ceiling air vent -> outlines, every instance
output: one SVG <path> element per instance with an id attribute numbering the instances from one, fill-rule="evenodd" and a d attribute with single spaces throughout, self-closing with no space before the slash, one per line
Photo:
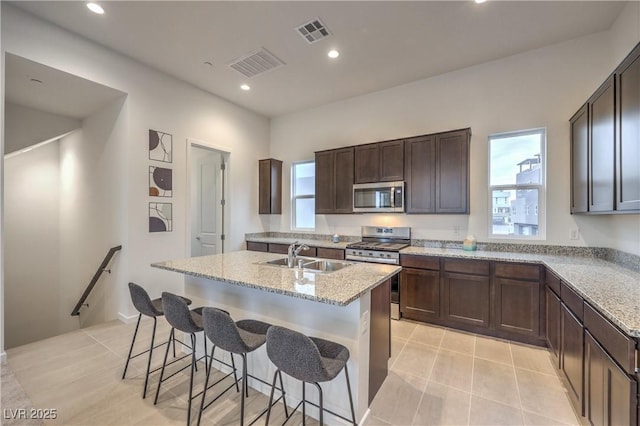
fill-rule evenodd
<path id="1" fill-rule="evenodd" d="M 330 34 L 328 30 L 324 25 L 319 18 L 317 18 L 296 28 L 296 31 L 310 44 L 314 43 L 329 36 Z"/>
<path id="2" fill-rule="evenodd" d="M 263 48 L 260 48 L 242 57 L 236 59 L 229 64 L 229 67 L 249 78 L 277 68 L 285 64 L 285 63 L 270 52 Z"/>

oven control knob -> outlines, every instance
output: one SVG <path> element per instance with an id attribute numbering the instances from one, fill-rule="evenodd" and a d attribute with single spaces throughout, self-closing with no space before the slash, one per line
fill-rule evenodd
<path id="1" fill-rule="evenodd" d="M 358 251 L 358 255 L 362 255 L 362 254 L 361 250 L 359 253 Z"/>

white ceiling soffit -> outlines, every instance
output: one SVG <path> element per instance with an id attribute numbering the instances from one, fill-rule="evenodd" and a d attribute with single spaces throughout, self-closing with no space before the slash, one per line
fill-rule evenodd
<path id="1" fill-rule="evenodd" d="M 84 119 L 113 101 L 125 95 L 125 93 L 80 77 L 58 70 L 13 54 L 7 53 L 5 57 L 5 101 L 42 111 L 78 119 Z"/>
<path id="2" fill-rule="evenodd" d="M 625 2 L 613 1 L 490 1 L 480 4 L 466 0 L 458 1 L 103 1 L 105 14 L 98 16 L 88 11 L 84 2 L 56 1 L 15 1 L 11 4 L 80 35 L 249 109 L 270 117 L 286 114 L 403 84 L 609 29 L 623 9 Z M 258 46 L 264 46 L 287 65 L 272 71 L 253 76 L 250 92 L 238 89 L 247 78 L 227 65 Z M 310 44 L 291 30 L 319 16 L 331 32 L 331 36 Z M 326 57 L 330 48 L 339 50 L 340 58 L 333 60 Z"/>

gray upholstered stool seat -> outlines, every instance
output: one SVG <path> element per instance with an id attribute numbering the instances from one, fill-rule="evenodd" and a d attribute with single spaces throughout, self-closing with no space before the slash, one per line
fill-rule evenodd
<path id="1" fill-rule="evenodd" d="M 175 339 L 175 330 L 181 331 L 190 335 L 191 343 L 191 354 L 180 358 L 182 359 L 189 355 L 192 358 L 190 364 L 165 378 L 164 373 L 167 363 L 167 359 L 169 348 L 165 351 L 163 363 L 155 397 L 154 404 L 157 404 L 159 394 L 162 382 L 168 379 L 179 372 L 190 367 L 190 378 L 187 419 L 187 425 L 190 425 L 191 413 L 191 407 L 193 391 L 193 384 L 194 370 L 197 370 L 197 362 L 195 350 L 196 346 L 196 333 L 203 331 L 202 308 L 196 308 L 190 311 L 186 302 L 180 296 L 166 292 L 162 292 L 162 305 L 164 313 L 166 319 L 172 327 L 171 332 L 171 336 Z M 207 353 L 207 343 L 205 337 L 204 344 L 205 354 Z M 205 355 L 205 369 L 207 365 L 207 359 Z"/>
<path id="2" fill-rule="evenodd" d="M 233 354 L 242 356 L 242 385 L 240 425 L 244 426 L 245 398 L 248 394 L 248 387 L 247 378 L 251 377 L 268 385 L 264 380 L 248 375 L 246 354 L 252 352 L 262 346 L 266 341 L 266 335 L 271 325 L 261 321 L 246 319 L 235 323 L 228 313 L 218 309 L 205 307 L 203 311 L 203 315 L 205 336 L 212 342 L 211 360 L 214 359 L 215 348 L 218 347 L 230 353 L 234 370 Z M 211 365 L 210 361 L 207 372 L 198 419 L 198 425 L 204 410 L 235 385 L 237 391 L 238 389 L 237 380 L 211 401 L 205 405 L 206 392 L 210 388 L 209 384 Z M 250 424 L 252 424 L 268 411 L 264 409 Z M 286 403 L 283 392 L 281 396 L 287 413 Z M 222 379 L 210 386 L 216 386 Z"/>
<path id="3" fill-rule="evenodd" d="M 319 416 L 320 424 L 323 425 L 323 412 L 326 411 L 355 425 L 356 421 L 348 373 L 347 364 L 350 355 L 348 349 L 344 346 L 335 342 L 315 337 L 310 337 L 298 332 L 282 327 L 272 326 L 267 333 L 267 355 L 277 368 L 274 375 L 266 422 L 268 426 L 272 399 L 277 376 L 279 375 L 282 383 L 281 373 L 282 372 L 302 382 L 302 400 L 295 409 L 302 405 L 303 411 L 303 424 L 305 424 L 306 416 L 306 402 L 319 407 Z M 333 380 L 344 368 L 351 411 L 351 420 L 323 407 L 323 394 L 319 383 Z M 305 391 L 306 383 L 313 383 L 319 391 L 319 405 L 306 401 Z"/>
<path id="4" fill-rule="evenodd" d="M 157 317 L 164 315 L 161 298 L 151 300 L 146 291 L 140 286 L 130 281 L 128 285 L 133 305 L 139 313 L 136 326 L 122 376 L 122 380 L 125 378 L 130 360 L 146 353 L 150 354 L 148 356 L 143 393 L 143 399 L 146 395 L 149 375 L 158 369 L 150 371 L 152 356 L 154 349 L 165 344 L 169 345 L 173 340 L 174 356 L 175 358 L 175 338 L 172 334 L 168 341 L 154 346 L 157 322 Z M 153 318 L 153 327 L 150 348 L 134 355 L 132 355 L 141 319 L 143 315 Z M 188 298 L 181 297 L 184 302 L 189 306 L 192 302 Z"/>

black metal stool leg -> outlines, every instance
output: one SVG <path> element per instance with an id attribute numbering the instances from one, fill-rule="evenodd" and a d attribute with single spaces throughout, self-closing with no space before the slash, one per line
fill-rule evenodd
<path id="1" fill-rule="evenodd" d="M 156 393 L 154 400 L 154 405 L 156 405 L 158 400 L 159 393 L 162 381 L 168 355 L 170 349 L 170 345 L 168 343 L 167 346 L 165 353 L 161 370 L 161 373 L 158 382 Z M 176 329 L 172 328 L 170 334 L 170 338 L 174 337 L 175 335 L 175 330 Z"/>
<path id="2" fill-rule="evenodd" d="M 134 333 L 131 344 L 124 370 L 122 377 L 122 379 L 124 379 L 127 371 L 132 352 L 133 352 L 134 345 L 141 320 L 142 315 L 141 312 L 138 316 L 136 327 Z"/>
<path id="3" fill-rule="evenodd" d="M 276 383 L 277 375 L 278 377 L 279 370 L 277 370 L 274 374 L 270 396 L 268 406 L 265 423 L 265 426 L 268 426 L 269 422 L 273 399 Z M 280 380 L 282 384 L 282 381 L 281 377 L 280 375 Z"/>
<path id="4" fill-rule="evenodd" d="M 280 383 L 283 402 L 285 414 L 285 418 L 289 416 L 286 402 L 285 394 L 282 377 L 282 372 L 279 370 L 277 370 L 278 376 L 279 374 L 279 379 Z M 275 384 L 275 377 L 274 379 L 274 386 Z"/>
<path id="5" fill-rule="evenodd" d="M 195 347 L 196 341 L 195 334 L 192 333 L 190 336 L 191 338 L 192 347 L 190 375 L 189 391 L 188 402 L 187 425 L 188 426 L 190 425 L 191 415 L 192 398 L 193 388 L 194 370 L 196 366 L 196 362 Z"/>
<path id="6" fill-rule="evenodd" d="M 303 419 L 303 426 L 306 426 L 306 397 L 305 392 L 306 384 L 303 380 L 302 385 L 302 399 Z"/>
<path id="7" fill-rule="evenodd" d="M 208 367 L 212 361 L 212 358 L 208 363 L 207 358 L 207 352 L 208 354 L 207 347 L 207 339 L 206 334 L 205 336 L 203 332 L 204 346 L 204 355 L 205 365 L 205 371 L 209 371 Z"/>
<path id="8" fill-rule="evenodd" d="M 233 371 L 235 383 L 236 391 L 239 392 L 240 392 L 240 390 L 238 384 L 237 372 L 233 355 L 233 353 L 230 353 L 230 355 Z"/>
<path id="9" fill-rule="evenodd" d="M 317 387 L 319 395 L 319 420 L 320 426 L 324 426 L 323 419 L 323 393 L 320 385 L 316 382 L 312 383 Z"/>
<path id="10" fill-rule="evenodd" d="M 246 354 L 242 353 L 244 354 L 240 354 L 242 358 L 243 366 L 242 381 L 243 391 L 241 397 L 241 413 L 240 426 L 244 426 L 245 399 L 248 395 L 248 386 L 247 381 L 248 377 L 247 370 L 247 363 Z"/>
<path id="11" fill-rule="evenodd" d="M 147 388 L 152 357 L 153 352 L 157 321 L 156 317 L 153 317 L 153 326 L 151 342 L 150 346 L 146 372 L 143 393 L 143 399 L 146 398 Z"/>
<path id="12" fill-rule="evenodd" d="M 352 416 L 352 423 L 357 426 L 356 417 L 352 396 L 352 394 L 349 377 L 347 365 L 345 363 L 345 374 L 349 399 L 351 412 Z"/>
<path id="13" fill-rule="evenodd" d="M 203 389 L 201 403 L 199 412 L 198 417 L 197 425 L 199 426 L 201 421 L 201 417 L 204 410 L 204 406 L 206 394 L 207 389 L 210 376 L 211 369 L 213 357 L 214 357 L 215 350 L 215 346 L 214 345 L 211 351 L 211 359 L 208 366 L 207 371 L 204 387 Z"/>

